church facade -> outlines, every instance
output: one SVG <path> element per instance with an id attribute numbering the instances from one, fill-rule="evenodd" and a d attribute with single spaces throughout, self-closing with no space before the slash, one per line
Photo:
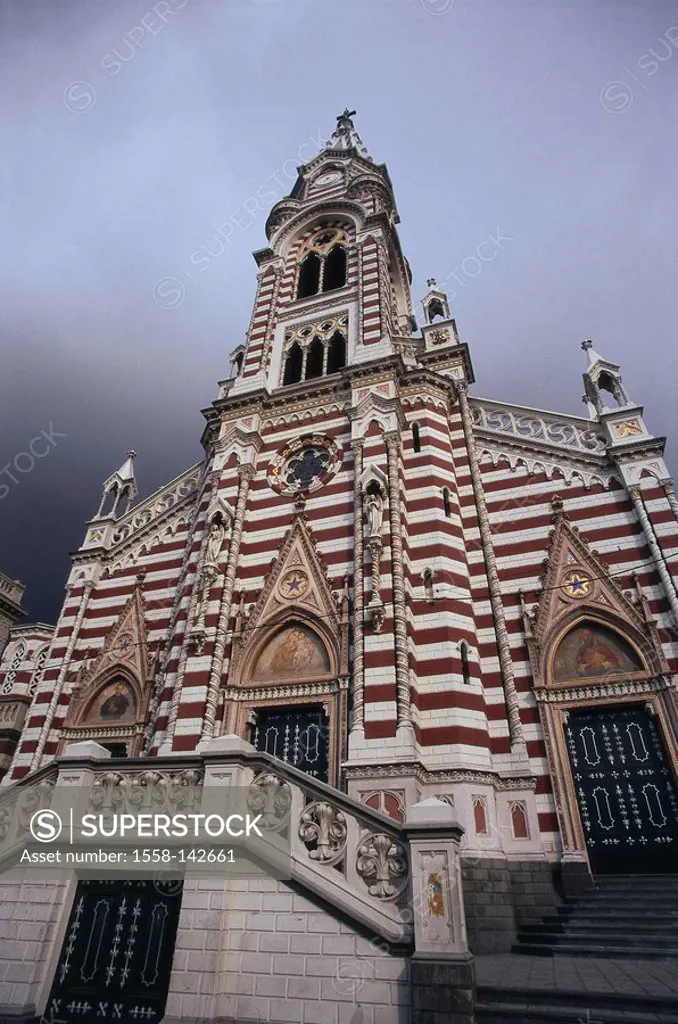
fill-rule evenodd
<path id="1" fill-rule="evenodd" d="M 58 623 L 12 629 L 0 666 L 0 764 L 5 788 L 85 763 L 113 777 L 150 770 L 204 772 L 220 750 L 267 764 L 305 773 L 309 806 L 332 806 L 332 793 L 367 835 L 388 835 L 388 850 L 370 854 L 386 881 L 372 916 L 355 910 L 348 886 L 367 884 L 364 849 L 338 896 L 323 877 L 319 910 L 310 883 L 290 895 L 280 882 L 274 894 L 291 930 L 292 910 L 322 919 L 328 936 L 349 937 L 374 972 L 361 985 L 325 988 L 306 966 L 294 990 L 296 933 L 269 921 L 260 931 L 290 959 L 284 986 L 262 986 L 253 964 L 226 970 L 245 990 L 219 989 L 216 967 L 204 968 L 211 996 L 182 986 L 191 971 L 182 940 L 200 906 L 183 895 L 165 1018 L 301 1020 L 350 1020 L 359 1003 L 364 1024 L 406 1020 L 413 998 L 412 952 L 453 953 L 466 965 L 474 953 L 509 950 L 519 926 L 531 922 L 601 873 L 675 872 L 678 839 L 676 678 L 678 651 L 678 503 L 663 458 L 664 439 L 652 436 L 616 365 L 584 342 L 586 418 L 474 398 L 471 353 L 459 337 L 446 294 L 430 279 L 418 328 L 410 289 L 411 273 L 398 239 L 396 202 L 387 169 L 371 160 L 346 110 L 325 149 L 301 168 L 292 193 L 274 206 L 266 224 L 267 246 L 255 252 L 258 287 L 245 343 L 231 354 L 231 370 L 205 414 L 204 458 L 151 496 L 138 501 L 133 453 L 105 483 L 101 503 L 75 555 Z M 401 909 L 423 885 L 430 920 L 447 918 L 418 875 L 417 822 L 428 807 L 429 842 L 451 843 L 464 897 L 455 938 L 423 940 Z M 77 891 L 64 884 L 42 936 L 36 972 L 5 991 L 1 1004 L 44 1012 Z M 255 908 L 257 894 L 219 892 L 220 934 L 237 934 L 227 914 Z M 401 843 L 410 874 L 402 886 L 395 851 Z M 373 934 L 386 936 L 387 949 L 374 953 Z M 283 784 L 305 787 L 292 770 Z M 276 1017 L 275 999 L 292 1008 Z"/>

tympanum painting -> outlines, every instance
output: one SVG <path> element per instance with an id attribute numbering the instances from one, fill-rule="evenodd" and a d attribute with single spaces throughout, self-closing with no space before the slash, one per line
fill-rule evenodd
<path id="1" fill-rule="evenodd" d="M 310 629 L 297 622 L 286 627 L 276 634 L 259 656 L 252 672 L 252 680 L 271 680 L 286 678 L 324 676 L 330 672 L 330 664 L 326 650 L 320 638 Z"/>
<path id="2" fill-rule="evenodd" d="M 577 625 L 564 637 L 556 651 L 553 666 L 553 677 L 555 681 L 565 681 L 583 678 L 642 671 L 643 666 L 634 649 L 615 632 L 597 623 L 585 621 Z"/>
<path id="3" fill-rule="evenodd" d="M 99 699 L 100 701 L 98 714 L 99 718 L 107 721 L 120 719 L 126 716 L 133 704 L 133 695 L 130 687 L 125 681 L 117 680 L 104 690 Z"/>

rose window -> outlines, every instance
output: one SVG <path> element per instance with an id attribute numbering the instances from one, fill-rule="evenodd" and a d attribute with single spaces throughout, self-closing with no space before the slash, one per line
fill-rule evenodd
<path id="1" fill-rule="evenodd" d="M 329 467 L 330 461 L 330 454 L 325 448 L 311 447 L 305 449 L 302 454 L 293 456 L 286 462 L 284 477 L 286 485 L 291 488 L 307 488 L 316 480 L 323 476 Z"/>
<path id="2" fill-rule="evenodd" d="M 268 476 L 269 483 L 278 493 L 289 494 L 314 491 L 323 486 L 336 471 L 341 461 L 341 452 L 332 438 L 319 435 L 307 435 L 291 442 L 280 451 L 269 467 Z"/>

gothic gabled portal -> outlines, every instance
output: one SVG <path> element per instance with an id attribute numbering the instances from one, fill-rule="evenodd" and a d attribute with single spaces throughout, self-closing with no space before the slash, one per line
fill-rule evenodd
<path id="1" fill-rule="evenodd" d="M 304 515 L 300 513 L 289 531 L 264 584 L 260 597 L 236 634 L 228 684 L 224 692 L 223 730 L 247 736 L 259 747 L 321 778 L 336 784 L 338 767 L 346 745 L 348 702 L 348 612 L 346 595 L 336 598 Z M 315 752 L 317 742 L 322 742 L 323 769 L 316 770 L 308 752 L 309 744 Z"/>
<path id="2" fill-rule="evenodd" d="M 140 754 L 151 688 L 153 654 L 149 651 L 141 586 L 138 582 L 118 620 L 111 629 L 100 653 L 92 662 L 83 664 L 71 695 L 61 741 L 61 751 L 70 743 L 82 740 L 94 740 L 110 749 L 113 756 L 135 756 Z"/>
<path id="3" fill-rule="evenodd" d="M 584 861 L 594 872 L 668 870 L 678 844 L 678 801 L 675 788 L 675 700 L 665 674 L 667 670 L 653 621 L 639 587 L 637 604 L 632 601 L 567 519 L 559 498 L 553 499 L 555 527 L 536 616 L 530 619 L 523 605 L 525 631 L 565 857 Z"/>

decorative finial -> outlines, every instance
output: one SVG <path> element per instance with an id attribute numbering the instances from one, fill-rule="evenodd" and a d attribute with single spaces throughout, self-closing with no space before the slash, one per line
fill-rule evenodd
<path id="1" fill-rule="evenodd" d="M 427 285 L 430 289 L 436 286 L 436 279 L 434 278 L 431 278 L 427 279 Z"/>
<path id="2" fill-rule="evenodd" d="M 348 107 L 337 117 L 337 121 L 340 122 L 343 120 L 349 120 L 356 115 L 357 111 L 355 110 L 349 111 Z"/>
<path id="3" fill-rule="evenodd" d="M 550 503 L 551 504 L 552 512 L 554 517 L 558 517 L 563 511 L 564 507 L 564 503 L 562 497 L 557 494 L 552 496 Z"/>
<path id="4" fill-rule="evenodd" d="M 588 339 L 581 343 L 581 346 L 582 350 L 586 351 L 592 348 L 593 344 L 592 340 Z"/>
<path id="5" fill-rule="evenodd" d="M 127 457 L 133 459 L 135 458 L 137 454 L 134 450 L 131 450 L 127 452 Z"/>

